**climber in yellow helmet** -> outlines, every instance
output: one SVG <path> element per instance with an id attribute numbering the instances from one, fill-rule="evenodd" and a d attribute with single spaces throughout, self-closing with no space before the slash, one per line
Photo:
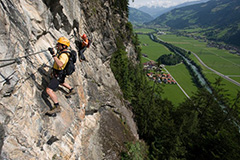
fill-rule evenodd
<path id="1" fill-rule="evenodd" d="M 61 108 L 59 104 L 58 99 L 54 91 L 55 90 L 58 88 L 59 84 L 69 89 L 69 93 L 66 96 L 66 97 L 76 93 L 74 89 L 68 84 L 64 82 L 65 80 L 66 75 L 63 72 L 63 70 L 66 66 L 69 60 L 69 56 L 68 53 L 69 49 L 67 48 L 70 46 L 70 42 L 67 38 L 63 37 L 61 37 L 57 40 L 56 49 L 57 49 L 57 53 L 54 52 L 53 48 L 48 48 L 48 49 L 52 55 L 53 59 L 54 59 L 53 70 L 52 76 L 49 84 L 47 88 L 46 89 L 47 94 L 49 95 L 54 104 L 53 108 L 50 109 L 46 114 L 47 114 L 51 115 L 56 113 L 61 112 Z"/>

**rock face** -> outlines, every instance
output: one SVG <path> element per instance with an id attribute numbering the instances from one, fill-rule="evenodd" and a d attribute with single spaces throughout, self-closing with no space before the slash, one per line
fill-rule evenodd
<path id="1" fill-rule="evenodd" d="M 0 102 L 0 150 L 1 154 L 0 159 L 9 160 L 24 160 L 37 159 L 42 160 L 51 159 L 73 159 L 89 160 L 112 159 L 120 159 L 120 152 L 124 150 L 124 142 L 132 141 L 138 138 L 136 126 L 132 118 L 132 113 L 126 106 L 120 89 L 115 79 L 110 67 L 110 59 L 112 54 L 116 49 L 116 38 L 127 31 L 125 25 L 127 21 L 126 15 L 117 9 L 113 7 L 117 0 L 98 0 L 94 1 L 80 0 L 41 0 L 37 1 L 23 0 L 1 0 L 0 5 L 0 89 L 1 93 Z M 85 33 L 91 38 L 93 42 L 90 48 L 85 51 L 85 55 L 89 62 L 76 62 L 76 71 L 70 76 L 66 78 L 66 82 L 75 87 L 78 93 L 66 100 L 65 95 L 68 91 L 60 86 L 56 93 L 63 111 L 55 117 L 48 117 L 43 113 L 51 108 L 52 102 L 45 91 L 50 79 L 51 68 L 53 63 L 53 59 L 46 49 L 55 46 L 56 41 L 59 37 L 64 36 L 70 39 L 72 48 L 77 50 L 76 43 L 79 34 Z M 134 50 L 126 40 L 125 44 L 132 55 Z M 115 26 L 121 27 L 120 31 Z"/>

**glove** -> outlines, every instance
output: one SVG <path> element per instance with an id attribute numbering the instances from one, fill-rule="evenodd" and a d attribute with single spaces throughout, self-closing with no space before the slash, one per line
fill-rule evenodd
<path id="1" fill-rule="evenodd" d="M 48 49 L 52 56 L 53 55 L 55 54 L 53 48 L 51 48 L 49 47 Z"/>

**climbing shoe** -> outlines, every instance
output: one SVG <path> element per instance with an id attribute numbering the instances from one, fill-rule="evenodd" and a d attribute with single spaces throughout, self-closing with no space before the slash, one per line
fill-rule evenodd
<path id="1" fill-rule="evenodd" d="M 64 96 L 67 98 L 71 98 L 71 94 L 72 95 L 76 94 L 76 92 L 74 88 L 73 88 L 71 89 L 70 89 L 69 93 Z"/>
<path id="2" fill-rule="evenodd" d="M 57 113 L 61 112 L 61 109 L 59 105 L 55 106 L 50 110 L 46 112 L 48 113 L 45 114 L 49 115 L 53 115 Z"/>
<path id="3" fill-rule="evenodd" d="M 44 114 L 47 116 L 52 117 L 56 117 L 57 116 L 56 113 L 52 114 L 49 114 L 48 112 Z"/>

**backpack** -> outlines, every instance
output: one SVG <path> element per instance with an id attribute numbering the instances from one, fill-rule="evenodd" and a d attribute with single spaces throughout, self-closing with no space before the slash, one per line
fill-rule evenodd
<path id="1" fill-rule="evenodd" d="M 92 42 L 91 39 L 88 39 L 88 43 L 87 48 L 89 48 Z"/>
<path id="2" fill-rule="evenodd" d="M 65 72 L 62 72 L 66 75 L 71 75 L 75 70 L 75 65 L 77 58 L 77 54 L 75 50 L 71 50 L 71 52 L 67 51 L 63 51 L 62 53 L 69 53 L 69 60 L 66 66 L 63 71 Z"/>

